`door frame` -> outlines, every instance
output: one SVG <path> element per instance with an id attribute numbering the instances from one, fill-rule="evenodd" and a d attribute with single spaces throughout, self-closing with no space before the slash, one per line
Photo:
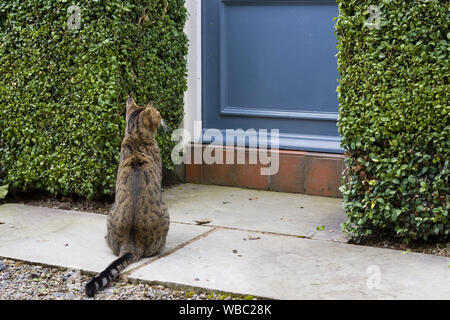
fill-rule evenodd
<path id="1" fill-rule="evenodd" d="M 201 127 L 202 115 L 202 0 L 185 0 L 185 6 L 188 12 L 188 16 L 184 30 L 189 40 L 189 45 L 187 59 L 188 74 L 187 77 L 187 89 L 184 96 L 184 111 L 183 128 L 189 131 L 190 141 L 185 142 L 197 143 L 201 143 L 202 125 Z"/>

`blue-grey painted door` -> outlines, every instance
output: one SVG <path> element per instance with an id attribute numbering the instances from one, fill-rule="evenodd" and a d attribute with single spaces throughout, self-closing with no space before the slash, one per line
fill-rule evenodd
<path id="1" fill-rule="evenodd" d="M 204 130 L 209 128 L 226 129 L 280 129 L 280 149 L 289 149 L 341 153 L 337 126 L 338 105 L 336 88 L 338 83 L 336 36 L 334 32 L 334 17 L 338 17 L 338 8 L 335 1 L 315 0 L 306 1 L 246 0 L 203 0 L 202 7 L 202 118 Z"/>

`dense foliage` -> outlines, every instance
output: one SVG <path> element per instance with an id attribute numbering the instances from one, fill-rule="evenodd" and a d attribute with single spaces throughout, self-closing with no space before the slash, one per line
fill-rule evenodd
<path id="1" fill-rule="evenodd" d="M 177 128 L 183 118 L 183 94 L 186 88 L 186 68 L 187 38 L 183 31 L 186 17 L 186 11 L 183 0 L 80 0 L 73 3 L 67 0 L 11 0 L 0 2 L 0 186 L 9 183 L 11 189 L 22 191 L 39 190 L 63 195 L 74 194 L 91 197 L 113 194 L 121 140 L 124 132 L 124 115 L 127 96 L 131 95 L 140 106 L 152 99 L 171 129 L 167 134 L 160 132 L 157 137 L 162 150 L 163 164 L 166 168 L 171 168 L 170 152 L 173 144 L 170 140 L 171 131 Z M 74 4 L 79 8 L 79 13 L 68 8 Z M 79 16 L 81 25 L 76 25 Z"/>
<path id="2" fill-rule="evenodd" d="M 364 0 L 338 0 L 340 15 L 336 26 L 339 46 L 338 65 L 340 74 L 339 97 L 340 108 L 339 127 L 343 146 L 346 150 L 347 179 L 341 188 L 348 219 L 342 228 L 351 239 L 357 241 L 381 233 L 398 237 L 407 242 L 414 239 L 448 239 L 450 231 L 449 202 L 449 190 L 450 133 L 449 42 L 450 5 L 448 1 L 428 0 L 405 1 L 401 0 L 368 1 Z M 379 27 L 375 28 L 377 8 L 373 9 L 369 5 L 377 5 L 380 13 Z"/>

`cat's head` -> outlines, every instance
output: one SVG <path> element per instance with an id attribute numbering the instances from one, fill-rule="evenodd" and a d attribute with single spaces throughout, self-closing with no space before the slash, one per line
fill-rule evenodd
<path id="1" fill-rule="evenodd" d="M 132 98 L 128 98 L 126 106 L 126 124 L 125 135 L 135 135 L 138 137 L 146 137 L 154 135 L 158 128 L 163 122 L 160 112 L 153 107 L 153 102 L 149 102 L 146 107 L 141 107 L 136 104 Z"/>

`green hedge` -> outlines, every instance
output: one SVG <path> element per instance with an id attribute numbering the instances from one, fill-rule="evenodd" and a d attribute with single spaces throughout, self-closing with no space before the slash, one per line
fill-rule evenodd
<path id="1" fill-rule="evenodd" d="M 75 194 L 88 197 L 97 197 L 113 194 L 119 155 L 120 144 L 123 137 L 125 104 L 128 94 L 132 95 L 138 104 L 143 105 L 152 99 L 171 129 L 176 129 L 183 118 L 183 94 L 186 88 L 186 68 L 187 38 L 183 31 L 187 14 L 182 0 L 79 0 L 73 3 L 67 0 L 10 0 L 0 2 L 0 172 L 0 185 L 8 183 L 15 190 L 23 191 L 38 190 L 64 195 Z M 157 136 L 162 151 L 164 167 L 171 169 L 170 154 L 173 145 L 169 132 Z M 68 21 L 75 13 L 67 10 L 74 3 L 80 8 L 81 28 L 69 28 Z"/>
<path id="2" fill-rule="evenodd" d="M 338 67 L 340 75 L 339 94 L 339 130 L 342 137 L 342 145 L 346 150 L 347 179 L 341 188 L 348 220 L 342 227 L 351 240 L 359 241 L 375 235 L 385 235 L 397 237 L 407 242 L 416 239 L 449 239 L 450 228 L 449 205 L 450 116 L 449 57 L 449 39 L 450 5 L 448 1 L 428 0 L 407 1 L 401 0 L 368 1 L 358 0 L 338 0 L 340 14 L 336 25 L 339 51 L 338 58 Z M 380 29 L 372 28 L 377 21 L 372 21 L 374 11 L 368 10 L 370 5 L 378 5 L 381 17 Z"/>

